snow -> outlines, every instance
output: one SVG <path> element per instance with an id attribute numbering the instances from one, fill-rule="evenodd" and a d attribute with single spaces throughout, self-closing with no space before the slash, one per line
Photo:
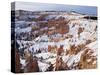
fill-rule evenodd
<path id="1" fill-rule="evenodd" d="M 73 55 L 68 54 L 67 56 L 63 56 L 62 58 L 64 62 L 69 66 L 67 67 L 70 67 L 74 64 L 72 63 L 76 63 L 80 61 L 81 53 L 82 55 L 83 51 L 81 51 L 76 55 L 73 54 Z"/>
<path id="2" fill-rule="evenodd" d="M 15 32 L 18 33 L 23 33 L 21 32 L 25 33 L 30 32 L 32 28 L 30 27 L 25 28 L 21 29 L 22 28 L 17 28 Z"/>
<path id="3" fill-rule="evenodd" d="M 49 41 L 49 37 L 48 39 L 47 35 L 45 35 L 41 37 L 37 37 L 35 40 L 35 41 L 39 41 L 30 47 L 35 49 L 35 51 L 41 49 L 41 48 L 48 49 L 48 45 L 55 46 L 56 45 L 59 49 L 60 45 L 61 45 L 65 46 L 64 47 L 65 52 L 67 48 L 69 51 L 70 47 L 70 44 L 68 43 L 69 39 L 66 39 L 59 42 L 47 42 Z M 44 41 L 46 42 L 41 42 Z"/>
<path id="4" fill-rule="evenodd" d="M 39 70 L 43 72 L 45 72 L 48 68 L 50 65 L 47 64 L 42 62 L 38 61 Z"/>
<path id="5" fill-rule="evenodd" d="M 97 53 L 98 48 L 97 45 L 98 47 L 97 43 L 99 42 L 95 41 L 91 43 L 86 46 L 86 47 L 90 48 L 93 52 L 92 56 L 97 56 L 97 55 L 98 51 Z"/>
<path id="6" fill-rule="evenodd" d="M 48 15 L 46 18 L 46 20 L 48 20 L 56 17 L 58 15 Z"/>
<path id="7" fill-rule="evenodd" d="M 62 36 L 62 35 L 58 33 L 58 34 L 51 35 L 50 38 L 54 38 L 53 39 L 57 38 L 61 38 Z"/>
<path id="8" fill-rule="evenodd" d="M 40 46 L 38 45 L 40 44 L 36 44 L 32 45 L 29 49 L 30 51 L 37 52 L 38 51 Z M 32 51 L 32 49 L 33 49 L 33 50 Z"/>
<path id="9" fill-rule="evenodd" d="M 27 17 L 32 18 L 39 18 L 41 16 L 37 15 L 33 15 L 35 16 L 31 15 Z"/>
<path id="10" fill-rule="evenodd" d="M 40 31 L 47 30 L 49 28 L 47 27 L 43 27 L 45 28 L 41 28 Z"/>
<path id="11" fill-rule="evenodd" d="M 57 55 L 52 53 L 46 52 L 48 53 L 40 53 L 35 55 L 36 57 L 41 58 L 42 56 L 43 60 L 53 57 L 51 56 L 55 57 Z"/>
<path id="12" fill-rule="evenodd" d="M 61 45 L 65 46 L 63 48 L 66 52 L 66 48 L 68 51 L 70 48 L 70 46 L 69 39 L 66 39 L 59 42 L 56 42 L 55 44 L 59 49 L 60 45 Z"/>
<path id="13" fill-rule="evenodd" d="M 69 53 L 67 56 L 63 56 L 62 58 L 65 63 L 67 62 L 70 57 Z"/>
<path id="14" fill-rule="evenodd" d="M 22 70 L 26 65 L 26 64 L 25 60 L 20 58 L 20 62 L 22 65 Z"/>
<path id="15" fill-rule="evenodd" d="M 56 58 L 50 58 L 44 61 L 47 63 L 55 64 L 56 60 Z"/>
<path id="16" fill-rule="evenodd" d="M 39 41 L 48 41 L 49 39 L 47 35 L 44 35 L 40 37 Z"/>
<path id="17" fill-rule="evenodd" d="M 88 47 L 94 50 L 97 50 L 98 46 L 97 48 L 97 43 L 99 42 L 95 41 L 91 43 L 86 46 L 87 47 Z"/>
<path id="18" fill-rule="evenodd" d="M 24 24 L 26 22 L 24 21 L 17 21 L 14 23 L 19 24 Z"/>
<path id="19" fill-rule="evenodd" d="M 81 51 L 76 55 L 70 55 L 68 54 L 67 56 L 63 56 L 63 60 L 66 64 L 67 62 L 67 64 L 69 67 L 73 65 L 73 63 L 76 63 L 80 61 L 81 54 L 85 51 L 83 50 Z M 94 42 L 93 42 L 87 45 L 86 47 L 88 47 L 93 50 L 95 50 L 94 52 L 94 56 L 96 52 L 97 54 L 96 50 L 97 52 L 97 41 L 96 41 Z M 88 62 L 92 59 L 90 59 L 86 61 L 88 61 Z"/>

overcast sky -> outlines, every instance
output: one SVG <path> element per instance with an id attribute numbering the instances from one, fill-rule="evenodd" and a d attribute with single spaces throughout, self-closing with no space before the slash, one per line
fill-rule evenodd
<path id="1" fill-rule="evenodd" d="M 48 11 L 52 10 L 57 11 L 72 11 L 72 10 L 80 13 L 92 15 L 97 15 L 97 7 L 93 6 L 80 6 L 76 5 L 78 6 L 74 5 L 70 5 L 56 4 L 50 4 L 42 3 L 38 3 L 24 2 L 17 2 L 15 3 L 16 7 L 16 10 L 22 10 L 35 11 Z"/>

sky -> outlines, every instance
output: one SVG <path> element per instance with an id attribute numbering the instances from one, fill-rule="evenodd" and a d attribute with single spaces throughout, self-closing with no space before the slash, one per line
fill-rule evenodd
<path id="1" fill-rule="evenodd" d="M 97 16 L 97 7 L 95 6 L 86 6 L 72 5 L 58 4 L 51 4 L 43 3 L 39 3 L 25 2 L 15 2 L 15 9 L 18 10 L 22 10 L 35 11 L 53 11 L 51 10 L 56 11 L 75 11 L 81 13 L 90 15 L 94 15 Z"/>

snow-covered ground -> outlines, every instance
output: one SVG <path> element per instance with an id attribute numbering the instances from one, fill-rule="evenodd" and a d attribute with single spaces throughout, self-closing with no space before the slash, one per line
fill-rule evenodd
<path id="1" fill-rule="evenodd" d="M 44 21 L 48 22 L 48 20 L 52 20 L 52 19 L 56 20 L 60 18 L 61 17 L 63 17 L 65 21 L 69 21 L 67 25 L 69 26 L 69 32 L 64 34 L 57 33 L 50 35 L 47 34 L 48 29 L 57 31 L 56 30 L 55 24 L 54 26 L 49 28 L 49 27 L 45 26 L 41 28 L 37 28 L 42 24 L 37 24 L 37 20 L 36 23 L 34 20 L 26 23 L 24 22 L 26 21 L 16 21 L 16 26 L 15 30 L 16 36 L 20 36 L 19 37 L 23 35 L 23 37 L 27 37 L 30 38 L 25 34 L 31 35 L 33 38 L 30 40 L 24 39 L 20 39 L 20 40 L 16 38 L 18 45 L 19 43 L 19 48 L 20 50 L 24 48 L 24 49 L 29 51 L 34 54 L 32 55 L 37 57 L 38 61 L 39 70 L 44 72 L 45 71 L 50 67 L 50 63 L 54 65 L 56 62 L 56 58 L 60 55 L 57 55 L 57 52 L 61 45 L 63 45 L 63 48 L 64 52 L 61 56 L 65 64 L 67 64 L 69 68 L 74 66 L 73 64 L 79 65 L 78 64 L 80 61 L 81 57 L 85 50 L 85 48 L 88 48 L 92 50 L 93 52 L 92 56 L 95 56 L 97 59 L 97 28 L 96 30 L 97 24 L 97 20 L 86 19 L 82 18 L 85 16 L 77 13 L 68 14 L 64 12 L 63 12 L 58 15 L 59 14 L 51 13 L 47 13 L 49 14 L 45 17 Z M 85 45 L 84 48 L 79 51 L 76 55 L 74 54 L 67 54 L 66 56 L 66 51 L 67 51 L 71 50 L 71 46 L 74 45 L 77 47 L 77 46 L 81 45 L 83 44 Z M 54 52 L 49 52 L 48 49 L 49 45 L 50 46 L 53 48 L 50 50 L 57 50 Z M 24 67 L 25 65 L 25 60 L 22 60 L 21 58 L 20 62 Z M 31 15 L 28 17 L 33 18 L 39 18 L 40 14 L 39 16 L 35 15 L 31 16 Z M 79 34 L 79 28 L 82 28 L 81 32 Z M 69 38 L 65 38 L 69 36 L 67 35 L 71 35 L 73 36 Z M 54 39 L 59 39 L 59 41 L 55 42 Z M 88 44 L 86 43 L 89 39 L 90 42 Z M 25 23 L 25 26 L 26 27 L 21 27 L 21 25 L 24 26 Z M 95 64 L 95 63 L 97 60 L 93 63 Z M 90 61 L 89 59 L 88 62 Z M 44 11 L 43 13 L 45 13 Z M 74 69 L 73 67 L 72 69 Z M 32 25 L 29 25 L 30 24 Z"/>

